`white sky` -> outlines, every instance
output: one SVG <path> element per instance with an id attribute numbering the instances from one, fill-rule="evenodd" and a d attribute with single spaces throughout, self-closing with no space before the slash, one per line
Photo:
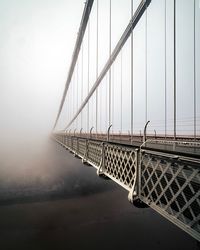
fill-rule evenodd
<path id="1" fill-rule="evenodd" d="M 145 122 L 149 120 L 148 133 L 154 133 L 154 130 L 161 134 L 165 134 L 165 111 L 166 113 L 166 133 L 172 135 L 174 126 L 174 39 L 174 0 L 153 0 L 148 8 L 147 12 L 142 17 L 133 32 L 133 86 L 133 131 L 137 134 L 144 129 Z M 196 132 L 200 135 L 200 65 L 200 15 L 199 0 L 195 0 L 195 44 L 196 48 L 195 53 L 195 58 L 196 72 L 194 72 L 194 1 L 186 0 L 176 0 L 176 86 L 177 90 L 176 99 L 176 103 L 177 135 L 194 135 L 194 75 L 196 79 Z M 112 112 L 111 116 L 112 131 L 116 133 L 120 131 L 127 133 L 131 130 L 130 125 L 131 110 L 130 107 L 130 78 L 131 72 L 130 61 L 131 49 L 130 51 L 130 37 L 111 68 L 112 74 L 112 93 L 111 108 Z M 112 1 L 111 41 L 112 51 L 127 25 L 131 17 L 131 0 L 125 0 L 121 1 Z M 109 57 L 109 0 L 100 0 L 99 5 L 99 73 L 105 64 Z M 81 102 L 80 93 L 78 95 L 78 103 L 76 98 L 81 81 L 81 57 L 80 55 L 78 66 L 79 75 L 77 78 L 77 66 L 68 94 L 67 101 L 65 104 L 58 128 L 63 129 L 73 117 L 80 106 Z M 108 73 L 98 88 L 99 94 L 98 125 L 97 132 L 106 132 L 108 127 Z M 95 73 L 96 59 L 96 5 L 94 4 L 90 18 L 90 53 L 89 84 L 90 88 L 94 84 L 96 77 Z M 83 126 L 83 131 L 86 131 L 93 126 L 96 131 L 95 116 L 95 94 L 90 98 L 89 105 L 89 126 L 87 123 L 87 104 L 83 110 L 82 115 L 82 125 L 79 116 L 69 129 L 79 131 Z M 83 43 L 84 53 L 83 73 L 83 99 L 87 96 L 88 75 L 87 77 L 88 67 L 87 44 L 88 34 L 87 29 Z M 166 4 L 166 69 L 165 66 L 165 2 Z M 134 10 L 138 5 L 141 0 L 134 0 Z M 147 30 L 147 41 L 145 34 L 146 28 Z M 122 69 L 121 66 L 121 53 L 122 55 Z M 146 80 L 146 67 L 147 69 L 147 83 Z M 120 96 L 122 91 L 122 102 Z M 147 17 L 147 27 L 146 26 L 146 15 Z M 166 110 L 165 107 L 165 97 L 166 99 Z M 121 88 L 121 78 L 123 87 Z"/>
<path id="2" fill-rule="evenodd" d="M 30 133 L 48 133 L 52 127 L 58 108 L 62 93 L 65 83 L 73 49 L 84 6 L 84 1 L 77 0 L 73 1 L 59 0 L 0 0 L 0 98 L 0 112 L 1 116 L 0 129 L 0 136 L 8 138 L 10 133 L 13 136 Z"/>
<path id="3" fill-rule="evenodd" d="M 84 0 L 0 0 L 0 112 L 1 116 L 0 129 L 0 137 L 6 139 L 28 134 L 47 133 L 51 130 L 57 113 L 66 80 L 70 62 L 84 6 Z M 177 60 L 178 64 L 177 71 L 177 87 L 179 91 L 177 98 L 177 117 L 181 124 L 179 128 L 192 133 L 193 124 L 188 122 L 192 122 L 193 112 L 193 57 L 193 5 L 191 0 L 177 0 L 177 23 L 178 27 L 177 40 Z M 164 113 L 164 84 L 163 80 L 164 50 L 164 0 L 153 0 L 149 8 L 148 17 L 148 117 L 151 121 L 151 130 L 157 129 L 163 131 Z M 137 133 L 143 128 L 145 123 L 144 114 L 144 88 L 145 52 L 144 41 L 145 21 L 143 17 L 134 32 L 134 126 Z M 173 0 L 167 0 L 167 9 L 167 104 L 168 132 L 172 132 L 173 102 L 173 71 L 173 28 Z M 109 16 L 109 0 L 99 0 L 99 71 L 101 70 L 108 56 Z M 130 0 L 112 1 L 112 47 L 113 49 L 130 18 Z M 130 127 L 130 39 L 123 49 L 123 127 L 126 134 Z M 114 107 L 113 127 L 117 132 L 120 128 L 119 122 L 120 98 L 120 55 L 114 65 L 114 80 L 115 88 L 114 93 Z M 200 77 L 199 67 L 200 63 L 200 50 L 198 45 L 200 40 L 200 14 L 199 1 L 196 1 L 196 32 L 197 88 L 197 93 L 200 93 L 199 81 Z M 94 3 L 91 18 L 91 29 L 93 45 L 91 49 L 91 75 L 90 87 L 94 84 L 95 76 L 95 31 L 96 23 L 95 14 L 96 8 Z M 99 114 L 103 131 L 107 126 L 106 122 L 105 91 L 105 83 L 100 89 L 103 97 Z M 197 97 L 198 132 L 200 129 L 200 101 Z M 63 119 L 63 126 L 67 123 L 67 103 L 64 108 Z M 93 127 L 95 115 L 89 118 Z M 93 100 L 90 106 L 94 108 L 95 99 Z M 139 0 L 136 0 L 134 6 L 138 6 Z M 180 127 L 185 120 L 186 127 Z M 87 65 L 87 55 L 85 57 L 85 65 Z"/>

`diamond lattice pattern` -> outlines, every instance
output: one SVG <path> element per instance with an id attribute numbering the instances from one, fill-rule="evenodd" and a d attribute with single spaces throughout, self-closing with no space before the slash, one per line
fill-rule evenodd
<path id="1" fill-rule="evenodd" d="M 200 233 L 200 172 L 199 165 L 194 162 L 187 161 L 167 158 L 153 154 L 146 153 L 142 153 L 141 160 L 141 197 L 144 201 L 152 203 L 160 208 L 165 212 L 174 217 L 174 219 L 183 222 L 186 226 L 191 228 Z"/>
<path id="2" fill-rule="evenodd" d="M 104 164 L 105 172 L 107 173 L 125 185 L 127 188 L 131 189 L 134 183 L 135 178 L 136 162 L 136 151 L 133 150 L 128 148 L 116 146 L 111 144 L 106 144 L 105 147 L 105 160 Z"/>

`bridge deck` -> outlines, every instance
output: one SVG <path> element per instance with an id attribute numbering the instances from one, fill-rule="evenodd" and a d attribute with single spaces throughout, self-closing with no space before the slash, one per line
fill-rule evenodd
<path id="1" fill-rule="evenodd" d="M 138 145 L 131 145 L 127 143 L 106 142 L 101 140 L 76 137 L 62 134 L 54 134 L 54 138 L 62 145 L 81 158 L 83 162 L 87 162 L 97 169 L 97 174 L 109 177 L 128 191 L 128 199 L 132 202 L 137 199 L 142 201 L 179 227 L 188 233 L 200 242 L 200 162 L 199 155 L 193 150 L 197 147 L 191 144 L 192 152 L 186 152 L 185 143 L 176 142 L 176 147 L 159 142 L 142 143 L 138 141 Z M 180 152 L 174 150 L 179 148 Z"/>

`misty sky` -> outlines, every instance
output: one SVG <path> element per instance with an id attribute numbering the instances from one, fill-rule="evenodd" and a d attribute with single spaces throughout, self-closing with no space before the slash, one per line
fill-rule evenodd
<path id="1" fill-rule="evenodd" d="M 155 129 L 160 134 L 165 134 L 165 121 L 166 123 L 166 133 L 172 135 L 174 126 L 174 30 L 174 0 L 153 0 L 148 8 L 137 25 L 133 33 L 133 105 L 133 121 L 134 119 L 133 131 L 137 134 L 142 131 L 147 120 L 151 120 L 148 131 L 153 134 Z M 199 81 L 200 77 L 199 67 L 200 63 L 200 51 L 199 47 L 200 41 L 200 14 L 199 1 L 176 0 L 176 86 L 177 90 L 176 99 L 176 116 L 177 122 L 176 126 L 178 135 L 194 135 L 194 114 L 196 106 L 196 133 L 200 134 L 200 103 L 199 99 L 200 89 Z M 90 19 L 90 28 L 87 27 L 83 43 L 83 52 L 81 51 L 71 83 L 58 127 L 59 129 L 63 129 L 74 116 L 88 92 L 88 81 L 90 90 L 96 79 L 96 15 L 97 9 L 95 0 Z M 131 106 L 130 103 L 131 69 L 130 59 L 131 49 L 130 37 L 111 68 L 111 89 L 111 123 L 113 124 L 112 131 L 127 133 L 130 129 Z M 111 49 L 113 50 L 122 33 L 125 29 L 131 17 L 131 0 L 123 1 L 112 1 L 111 20 Z M 109 57 L 109 1 L 101 0 L 99 3 L 99 11 L 98 72 L 100 72 Z M 97 132 L 106 132 L 109 125 L 108 122 L 108 88 L 109 74 L 107 73 L 98 88 L 99 96 L 98 125 Z M 83 126 L 83 131 L 89 131 L 89 128 L 96 127 L 95 121 L 96 119 L 95 108 L 96 98 L 95 94 L 90 98 L 89 105 L 89 124 L 87 124 L 88 107 L 86 105 L 82 112 L 75 121 L 68 129 L 79 131 Z M 90 44 L 89 57 L 89 80 L 88 77 L 88 39 Z M 136 0 L 133 2 L 134 12 L 140 2 Z M 195 23 L 195 39 L 194 36 L 194 21 Z M 196 71 L 194 71 L 194 60 L 195 62 Z M 83 87 L 80 86 L 83 78 Z M 196 95 L 196 104 L 193 103 Z M 83 88 L 82 95 L 80 89 Z M 193 89 L 196 88 L 195 95 Z M 195 5 L 195 15 L 194 12 L 194 3 Z"/>
<path id="2" fill-rule="evenodd" d="M 0 78 L 0 111 L 1 115 L 0 132 L 1 137 L 6 139 L 28 134 L 49 133 L 53 125 L 60 102 L 65 83 L 78 30 L 84 6 L 84 1 L 48 0 L 35 1 L 31 0 L 0 0 L 0 67 L 1 71 Z M 194 18 L 193 1 L 183 0 L 177 0 L 177 91 L 177 129 L 182 133 L 188 132 L 193 133 L 193 105 L 194 53 L 193 22 Z M 151 120 L 150 131 L 156 130 L 163 132 L 164 124 L 164 15 L 164 0 L 154 0 L 149 7 L 147 15 L 148 23 L 147 31 L 148 39 L 147 70 L 148 78 L 147 103 L 148 107 L 146 119 Z M 120 105 L 121 79 L 123 83 L 122 120 L 122 130 L 127 133 L 130 128 L 130 39 L 129 39 L 111 69 L 113 73 L 112 82 L 113 86 L 112 115 L 113 130 L 117 132 L 121 129 L 120 124 Z M 145 14 L 138 24 L 134 32 L 134 129 L 137 134 L 144 127 L 145 119 Z M 173 0 L 168 0 L 167 5 L 167 83 L 167 132 L 171 133 L 173 125 Z M 98 71 L 100 72 L 109 55 L 109 1 L 101 0 L 99 4 L 99 64 Z M 131 17 L 130 0 L 112 1 L 112 38 L 111 45 L 113 49 Z M 96 75 L 96 0 L 94 4 L 90 19 L 90 76 L 89 87 L 93 85 Z M 200 20 L 200 14 L 199 1 L 196 0 L 196 57 L 197 111 L 197 133 L 200 127 L 200 102 L 198 97 L 200 90 L 199 82 L 200 76 L 199 67 L 200 63 L 199 54 L 200 34 L 199 30 Z M 99 102 L 99 131 L 103 131 L 107 128 L 108 104 L 107 86 L 108 78 L 108 73 L 99 88 L 100 97 Z M 79 68 L 75 70 L 75 75 L 72 81 L 80 83 L 71 84 L 69 95 L 75 100 L 78 86 L 78 107 L 81 103 L 80 92 L 81 58 L 78 59 Z M 60 128 L 64 127 L 76 111 L 76 105 L 70 106 L 67 98 L 61 118 Z M 88 27 L 83 42 L 84 49 L 83 56 L 84 83 L 83 98 L 87 93 L 87 43 Z M 94 126 L 95 120 L 95 96 L 90 100 L 90 122 L 89 127 Z M 81 127 L 79 117 L 75 125 L 73 124 L 72 129 Z M 134 4 L 134 11 L 140 1 L 136 0 Z M 86 118 L 87 114 L 85 109 L 82 115 Z M 83 122 L 84 128 L 86 130 L 85 118 Z"/>
<path id="3" fill-rule="evenodd" d="M 0 112 L 1 116 L 0 129 L 0 136 L 10 140 L 14 136 L 24 134 L 49 133 L 53 125 L 56 114 L 66 79 L 70 61 L 84 5 L 84 1 L 71 1 L 61 0 L 57 1 L 49 0 L 0 0 L 0 78 Z"/>

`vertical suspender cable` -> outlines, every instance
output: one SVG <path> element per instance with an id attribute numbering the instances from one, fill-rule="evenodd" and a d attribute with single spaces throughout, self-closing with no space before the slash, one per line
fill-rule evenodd
<path id="1" fill-rule="evenodd" d="M 67 120 L 71 119 L 69 117 L 69 107 L 70 103 L 69 100 L 69 96 L 67 96 L 68 108 L 66 112 L 67 112 L 66 116 Z"/>
<path id="2" fill-rule="evenodd" d="M 71 97 L 71 117 L 73 117 L 73 77 L 72 75 L 72 79 L 71 90 L 71 94 L 72 92 Z"/>
<path id="3" fill-rule="evenodd" d="M 69 96 L 70 92 L 69 91 L 68 98 L 68 103 L 67 116 L 67 120 L 70 120 L 70 107 L 71 109 L 70 104 L 70 94 Z"/>
<path id="4" fill-rule="evenodd" d="M 64 90 L 63 94 L 59 108 L 56 118 L 53 128 L 53 130 L 54 130 L 56 126 L 62 110 L 65 100 L 66 96 L 71 80 L 74 70 L 79 53 L 81 44 L 83 39 L 87 24 L 90 14 L 94 0 L 87 0 L 85 3 L 85 5 L 82 17 L 81 22 L 79 29 L 78 35 L 76 40 L 75 47 L 73 53 L 72 59 L 67 79 Z"/>
<path id="5" fill-rule="evenodd" d="M 67 124 L 66 129 L 69 127 L 87 104 L 94 92 L 99 85 L 100 83 L 107 73 L 110 67 L 113 63 L 123 47 L 125 43 L 131 34 L 132 30 L 133 30 L 144 13 L 146 8 L 150 5 L 151 0 L 147 0 L 145 1 L 141 1 L 136 10 L 135 13 L 129 22 L 127 26 L 116 45 L 111 55 L 111 59 L 112 60 L 108 59 L 103 68 L 97 79 L 94 83 L 89 93 L 81 105 L 79 109 L 70 122 Z"/>
<path id="6" fill-rule="evenodd" d="M 107 74 L 105 80 L 106 82 L 104 86 L 105 86 L 105 118 L 106 116 L 105 121 L 105 132 L 107 130 L 108 124 L 108 107 L 107 109 L 108 105 L 108 83 L 107 85 L 109 78 L 108 80 L 108 76 Z"/>
<path id="7" fill-rule="evenodd" d="M 72 78 L 71 91 L 71 109 L 70 116 L 73 117 L 73 76 Z"/>
<path id="8" fill-rule="evenodd" d="M 99 5 L 99 1 L 97 0 L 97 11 L 96 16 L 97 14 L 96 25 L 96 31 L 97 29 L 96 34 L 96 80 L 98 77 L 98 34 L 99 30 L 98 32 L 99 27 L 98 20 L 99 22 L 98 18 L 99 20 L 99 10 L 98 12 Z M 96 136 L 98 132 L 98 87 L 96 90 Z"/>
<path id="9" fill-rule="evenodd" d="M 89 82 L 90 78 L 89 80 L 90 68 L 90 20 L 88 20 L 88 77 L 87 82 L 88 80 L 87 89 L 87 95 L 89 92 Z M 89 133 L 89 103 L 88 101 L 87 112 L 87 133 Z"/>
<path id="10" fill-rule="evenodd" d="M 70 116 L 73 117 L 73 77 L 72 75 L 72 79 L 71 90 L 71 109 Z"/>
<path id="11" fill-rule="evenodd" d="M 123 97 L 122 94 L 122 89 L 123 91 L 122 86 L 123 81 L 122 68 L 123 70 L 122 65 L 123 58 L 122 49 L 121 52 L 121 79 L 120 94 L 120 112 L 121 116 L 120 123 L 120 129 L 122 134 L 122 100 L 123 102 L 122 97 Z"/>
<path id="12" fill-rule="evenodd" d="M 83 43 L 82 41 L 82 45 L 81 58 L 81 104 L 83 101 L 83 54 L 84 50 Z M 83 111 L 81 111 L 81 129 L 83 125 L 83 120 L 82 122 L 83 118 Z"/>
<path id="13" fill-rule="evenodd" d="M 195 3 L 196 1 L 194 0 L 194 138 L 196 141 L 196 54 L 195 56 L 196 48 L 196 33 L 195 35 L 196 29 L 196 11 L 195 7 L 196 9 Z"/>
<path id="14" fill-rule="evenodd" d="M 73 75 L 74 77 L 73 78 L 74 92 L 73 94 L 74 98 L 74 115 L 76 112 L 76 67 Z M 74 130 L 76 125 L 76 120 L 78 119 L 76 119 L 73 124 L 74 124 Z"/>
<path id="15" fill-rule="evenodd" d="M 74 90 L 73 79 L 73 75 L 72 77 L 72 93 L 71 98 L 72 110 L 71 115 L 73 118 L 74 112 Z"/>
<path id="16" fill-rule="evenodd" d="M 174 0 L 174 141 L 176 138 L 176 0 Z"/>
<path id="17" fill-rule="evenodd" d="M 164 74 L 165 88 L 165 138 L 166 140 L 167 130 L 167 52 L 166 54 L 167 46 L 166 48 L 167 44 L 166 41 L 167 37 L 166 34 L 167 30 L 166 32 L 167 26 L 167 13 L 166 0 L 165 0 L 164 7 L 164 23 L 165 29 L 164 27 L 165 32 L 164 37 L 164 51 L 165 49 L 164 53 L 165 67 L 164 71 L 165 70 Z"/>
<path id="18" fill-rule="evenodd" d="M 99 90 L 98 94 L 99 92 L 99 110 L 100 108 L 99 113 L 99 130 L 101 133 L 102 129 L 102 109 L 103 111 L 102 106 L 103 108 L 102 101 L 102 87 L 100 87 Z"/>
<path id="19" fill-rule="evenodd" d="M 102 113 L 103 109 L 102 106 L 103 108 L 102 101 L 102 85 L 99 89 L 99 109 L 100 107 L 99 114 L 99 130 L 101 134 L 102 132 L 102 116 L 103 118 Z M 98 19 L 98 23 L 99 25 L 99 21 Z M 98 15 L 99 17 L 99 14 Z"/>
<path id="20" fill-rule="evenodd" d="M 70 102 L 70 96 L 68 94 L 67 99 L 68 104 L 67 115 L 67 121 L 70 120 L 69 114 Z"/>
<path id="21" fill-rule="evenodd" d="M 114 63 L 112 66 L 112 124 L 114 124 Z M 113 132 L 113 125 L 112 127 L 112 134 Z"/>
<path id="22" fill-rule="evenodd" d="M 111 124 L 111 67 L 109 70 L 109 98 L 108 96 L 109 100 L 109 117 L 108 121 L 109 119 L 108 126 L 112 125 Z M 111 61 L 111 0 L 110 0 L 109 13 L 109 57 Z"/>
<path id="23" fill-rule="evenodd" d="M 73 116 L 76 112 L 76 69 L 75 67 L 74 76 L 74 83 L 73 81 L 74 87 L 74 94 L 73 92 L 74 100 L 74 109 L 73 114 L 74 112 Z M 74 124 L 74 127 L 76 124 L 76 120 L 78 119 L 76 119 L 73 124 Z M 75 127 L 73 128 L 75 129 Z"/>
<path id="24" fill-rule="evenodd" d="M 76 101 L 76 113 L 78 109 L 78 92 L 79 88 L 78 87 L 79 81 L 78 77 L 79 79 L 79 73 L 78 75 L 79 68 L 79 64 L 77 59 L 77 73 L 76 71 L 77 75 L 77 80 L 76 78 L 77 82 L 77 83 L 76 87 L 77 85 L 76 93 L 76 98 L 77 96 Z M 78 126 L 78 118 L 77 116 L 76 123 L 76 129 Z"/>
<path id="25" fill-rule="evenodd" d="M 73 82 L 74 86 L 74 95 L 73 93 L 74 97 L 74 115 L 76 112 L 76 66 L 75 69 L 73 76 L 74 74 L 74 84 Z M 75 130 L 76 122 L 77 118 L 74 122 L 74 128 Z"/>
<path id="26" fill-rule="evenodd" d="M 132 144 L 133 132 L 133 32 L 132 30 L 131 37 L 131 142 Z M 131 0 L 131 19 L 133 15 L 133 0 Z"/>
<path id="27" fill-rule="evenodd" d="M 72 105 L 72 85 L 70 85 L 69 99 L 69 109 L 68 107 L 69 113 L 69 122 L 71 119 Z"/>
<path id="28" fill-rule="evenodd" d="M 72 118 L 74 116 L 75 112 L 75 80 L 74 76 L 75 76 L 73 73 L 72 80 L 73 78 L 72 83 L 72 108 L 73 106 L 72 111 Z"/>
<path id="29" fill-rule="evenodd" d="M 147 6 L 146 6 L 145 21 L 145 124 L 147 121 Z"/>
<path id="30" fill-rule="evenodd" d="M 72 81 L 71 84 L 72 82 L 71 87 L 70 100 L 71 104 L 70 111 L 70 120 L 72 116 L 73 118 L 73 79 L 72 77 Z"/>

